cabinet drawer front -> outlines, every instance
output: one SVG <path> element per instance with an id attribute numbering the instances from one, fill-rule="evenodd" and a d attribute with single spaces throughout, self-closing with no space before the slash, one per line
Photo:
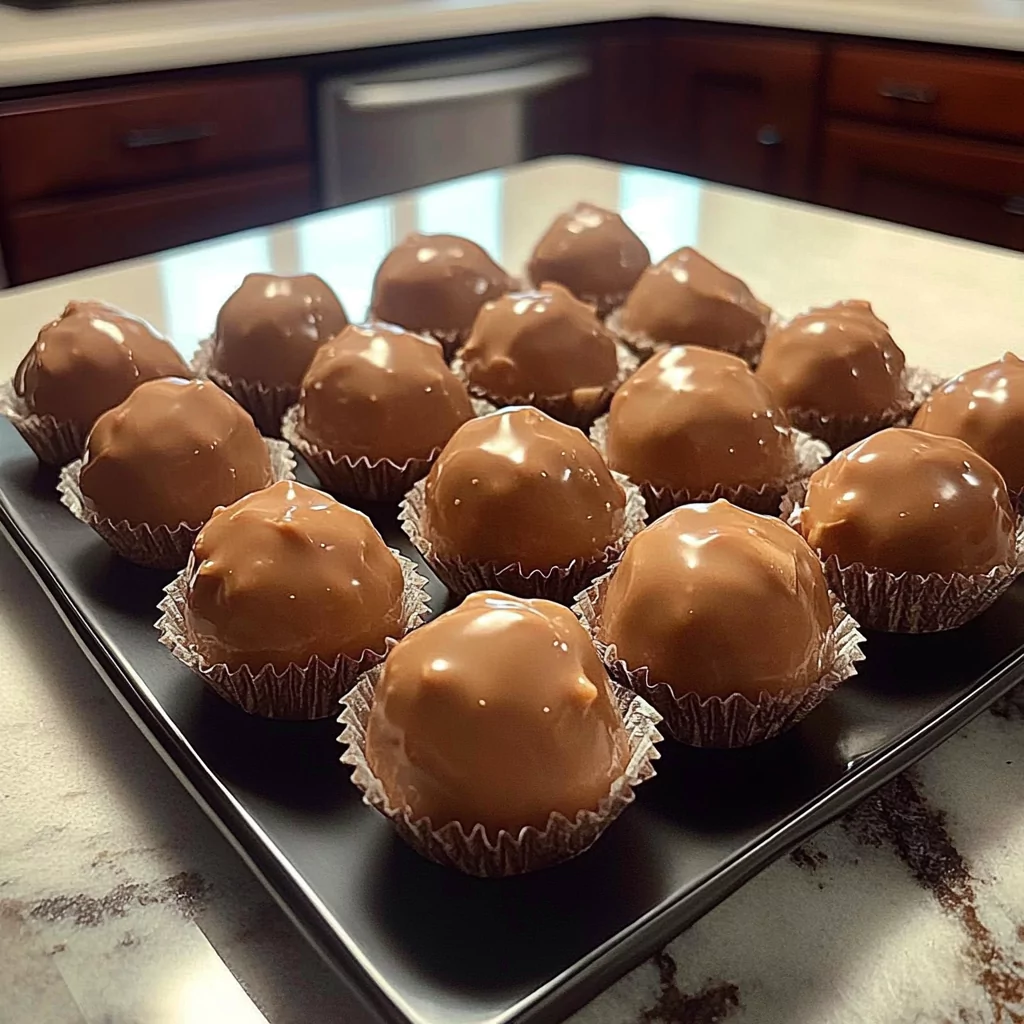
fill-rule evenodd
<path id="1" fill-rule="evenodd" d="M 839 45 L 833 53 L 828 88 L 828 105 L 832 111 L 896 123 L 978 135 L 1024 140 L 1024 63 L 865 46 Z"/>
<path id="2" fill-rule="evenodd" d="M 821 200 L 830 205 L 883 219 L 1024 251 L 1024 147 L 1003 146 L 834 122 L 827 127 L 824 165 L 821 184 Z"/>
<path id="3" fill-rule="evenodd" d="M 309 139 L 305 83 L 301 76 L 273 74 L 240 78 L 214 79 L 154 87 L 140 86 L 89 92 L 0 106 L 0 195 L 12 202 L 162 181 L 253 165 L 301 158 L 308 153 Z"/>
<path id="4" fill-rule="evenodd" d="M 220 177 L 182 185 L 140 190 L 115 197 L 31 204 L 9 218 L 6 259 L 12 284 L 21 284 L 224 235 L 248 228 L 285 221 L 312 212 L 312 176 L 307 163 L 268 170 Z"/>

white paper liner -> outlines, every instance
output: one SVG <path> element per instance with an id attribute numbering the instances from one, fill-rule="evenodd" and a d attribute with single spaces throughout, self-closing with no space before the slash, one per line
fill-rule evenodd
<path id="1" fill-rule="evenodd" d="M 617 309 L 606 318 L 606 325 L 610 331 L 623 341 L 639 358 L 642 363 L 657 353 L 678 344 L 674 342 L 659 341 L 642 332 L 630 331 L 623 326 L 621 320 L 621 309 Z M 739 356 L 752 365 L 756 365 L 767 334 L 777 321 L 776 314 L 770 310 L 759 330 L 741 343 L 730 347 L 710 344 L 703 347 L 727 352 Z"/>
<path id="2" fill-rule="evenodd" d="M 197 376 L 208 378 L 230 395 L 249 412 L 261 434 L 267 437 L 280 438 L 281 422 L 286 411 L 299 400 L 300 386 L 288 384 L 271 385 L 238 377 L 232 377 L 212 367 L 213 339 L 208 338 L 201 342 L 191 362 L 191 368 Z"/>
<path id="3" fill-rule="evenodd" d="M 878 431 L 894 426 L 906 426 L 929 395 L 944 381 L 943 377 L 923 367 L 908 367 L 904 370 L 903 383 L 908 395 L 906 399 L 890 409 L 878 414 L 869 416 L 827 416 L 818 411 L 795 407 L 785 409 L 787 415 L 794 426 L 824 441 L 836 453 Z"/>
<path id="4" fill-rule="evenodd" d="M 431 568 L 452 595 L 461 597 L 478 590 L 496 590 L 522 597 L 541 597 L 570 605 L 576 594 L 620 557 L 627 544 L 646 525 L 647 513 L 642 493 L 638 487 L 621 474 L 612 472 L 612 476 L 624 490 L 626 499 L 622 536 L 593 559 L 575 559 L 567 564 L 544 569 L 525 570 L 519 563 L 510 564 L 470 562 L 457 558 L 443 558 L 435 554 L 433 546 L 421 529 L 425 503 L 425 481 L 418 481 L 405 496 L 399 508 L 399 521 L 403 530 Z"/>
<path id="5" fill-rule="evenodd" d="M 116 553 L 126 560 L 143 567 L 163 570 L 180 569 L 185 565 L 193 543 L 203 525 L 180 524 L 174 528 L 164 525 L 132 524 L 124 520 L 117 522 L 101 517 L 88 507 L 80 487 L 81 459 L 76 459 L 61 470 L 57 488 L 61 501 L 78 520 L 88 525 L 105 540 Z M 264 438 L 269 453 L 273 482 L 294 478 L 295 460 L 289 447 L 284 441 Z"/>
<path id="6" fill-rule="evenodd" d="M 636 787 L 656 773 L 652 762 L 660 756 L 655 746 L 662 738 L 657 728 L 661 716 L 636 694 L 612 682 L 613 695 L 627 731 L 631 757 L 625 770 L 595 810 L 581 810 L 572 820 L 557 812 L 551 814 L 544 829 L 526 826 L 515 835 L 502 829 L 493 839 L 479 822 L 467 833 L 459 822 L 452 822 L 435 829 L 429 818 L 414 820 L 406 808 L 392 806 L 381 783 L 372 772 L 365 757 L 366 730 L 372 706 L 374 689 L 382 671 L 380 666 L 361 677 L 342 701 L 342 712 L 338 720 L 343 729 L 338 741 L 346 747 L 340 761 L 353 767 L 352 782 L 363 794 L 364 802 L 391 820 L 402 839 L 428 859 L 478 877 L 505 877 L 537 870 L 575 857 L 591 847 L 612 822 L 634 800 Z"/>
<path id="7" fill-rule="evenodd" d="M 671 684 L 650 679 L 647 667 L 631 667 L 618 657 L 615 645 L 604 643 L 597 635 L 605 589 L 614 573 L 614 568 L 580 594 L 572 608 L 588 632 L 611 677 L 641 695 L 663 716 L 665 730 L 678 741 L 697 747 L 735 748 L 753 745 L 776 736 L 806 716 L 842 682 L 856 674 L 856 663 L 865 657 L 859 646 L 864 640 L 856 621 L 841 605 L 835 594 L 831 593 L 833 626 L 827 638 L 824 653 L 825 671 L 816 684 L 780 693 L 761 692 L 756 702 L 739 692 L 723 698 L 718 696 L 703 697 L 695 692 L 677 694 Z"/>
<path id="8" fill-rule="evenodd" d="M 314 656 L 304 665 L 293 664 L 280 671 L 269 665 L 231 669 L 224 664 L 210 664 L 203 659 L 189 636 L 185 620 L 187 585 L 183 569 L 165 589 L 165 595 L 158 604 L 161 614 L 156 623 L 160 643 L 167 647 L 176 659 L 196 674 L 222 698 L 250 714 L 271 718 L 302 720 L 324 718 L 336 713 L 338 702 L 360 675 L 382 662 L 390 648 L 401 637 L 389 638 L 384 651 L 366 650 L 357 658 L 340 655 L 329 664 Z M 426 591 L 427 581 L 417 570 L 415 563 L 389 548 L 401 566 L 404 584 L 402 613 L 403 635 L 422 624 L 429 612 L 429 597 Z"/>
<path id="9" fill-rule="evenodd" d="M 792 472 L 785 480 L 763 484 L 756 488 L 750 485 L 727 486 L 717 485 L 710 490 L 695 492 L 659 486 L 644 482 L 636 482 L 643 494 L 650 518 L 655 519 L 674 508 L 686 504 L 711 502 L 723 498 L 738 507 L 761 514 L 778 515 L 784 497 L 793 485 L 804 482 L 829 459 L 832 454 L 827 444 L 797 429 L 790 429 L 794 456 Z M 594 422 L 589 435 L 591 442 L 606 459 L 608 416 L 604 415 Z"/>
<path id="10" fill-rule="evenodd" d="M 956 629 L 982 614 L 1003 594 L 1024 571 L 1024 516 L 1017 520 L 1015 560 L 982 573 L 966 574 L 940 574 L 894 573 L 856 563 L 843 567 L 834 554 L 822 561 L 830 587 L 864 627 L 886 632 L 903 633 L 928 633 Z M 799 530 L 802 506 L 790 498 L 786 517 L 788 524 Z"/>
<path id="11" fill-rule="evenodd" d="M 550 396 L 532 394 L 502 398 L 491 394 L 473 384 L 468 377 L 461 356 L 456 356 L 451 363 L 452 372 L 464 383 L 472 396 L 487 401 L 496 407 L 519 406 L 531 406 L 562 422 L 586 431 L 598 416 L 606 411 L 615 392 L 640 366 L 639 357 L 623 343 L 616 341 L 617 373 L 614 382 L 607 387 L 580 388 L 569 394 Z"/>
<path id="12" fill-rule="evenodd" d="M 51 415 L 38 415 L 30 412 L 24 399 L 16 393 L 13 379 L 0 384 L 0 413 L 12 423 L 41 462 L 58 468 L 81 456 L 90 429 L 71 421 L 62 421 Z"/>

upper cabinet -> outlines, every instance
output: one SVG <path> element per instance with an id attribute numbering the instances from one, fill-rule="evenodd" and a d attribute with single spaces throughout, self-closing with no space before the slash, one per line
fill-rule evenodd
<path id="1" fill-rule="evenodd" d="M 657 74 L 653 100 L 662 150 L 661 163 L 669 169 L 762 191 L 800 197 L 808 195 L 824 52 L 822 43 L 780 36 L 699 30 L 675 31 L 658 43 Z"/>

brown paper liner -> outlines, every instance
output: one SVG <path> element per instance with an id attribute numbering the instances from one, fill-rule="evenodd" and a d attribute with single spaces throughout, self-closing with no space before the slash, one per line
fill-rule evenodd
<path id="1" fill-rule="evenodd" d="M 625 345 L 616 341 L 616 351 L 618 368 L 615 380 L 611 386 L 600 388 L 581 388 L 569 394 L 554 396 L 545 396 L 533 394 L 503 398 L 491 394 L 473 384 L 468 378 L 461 357 L 456 355 L 451 365 L 453 373 L 462 380 L 473 397 L 486 401 L 495 407 L 522 406 L 531 406 L 562 422 L 585 431 L 591 426 L 596 418 L 606 411 L 615 392 L 639 367 L 639 358 Z"/>
<path id="2" fill-rule="evenodd" d="M 944 381 L 942 377 L 922 367 L 909 367 L 905 369 L 903 381 L 908 394 L 907 398 L 892 408 L 874 416 L 826 416 L 817 411 L 800 408 L 787 408 L 786 412 L 792 424 L 797 428 L 825 442 L 836 453 L 887 427 L 908 425 L 916 412 L 934 389 Z"/>
<path id="3" fill-rule="evenodd" d="M 425 502 L 425 481 L 418 481 L 407 494 L 400 505 L 399 520 L 403 530 L 431 568 L 452 595 L 461 597 L 478 590 L 496 590 L 522 597 L 539 597 L 570 604 L 577 593 L 618 559 L 628 543 L 645 525 L 647 516 L 643 498 L 639 488 L 621 475 L 613 472 L 614 479 L 623 487 L 626 497 L 623 532 L 617 542 L 592 559 L 576 559 L 567 564 L 546 569 L 525 570 L 520 564 L 481 563 L 437 556 L 430 541 L 423 533 L 422 524 Z"/>
<path id="4" fill-rule="evenodd" d="M 131 524 L 124 520 L 117 522 L 99 516 L 88 507 L 80 488 L 81 459 L 77 459 L 62 469 L 57 487 L 61 501 L 79 521 L 85 523 L 98 533 L 117 554 L 128 561 L 146 568 L 165 570 L 182 568 L 187 561 L 193 543 L 202 527 L 182 523 L 173 528 L 165 525 Z M 287 444 L 279 440 L 265 439 L 270 458 L 273 482 L 294 478 L 295 461 Z"/>
<path id="5" fill-rule="evenodd" d="M 170 650 L 174 657 L 197 675 L 222 698 L 248 713 L 269 718 L 304 720 L 324 718 L 336 713 L 339 700 L 351 687 L 359 676 L 380 663 L 400 637 L 388 638 L 384 651 L 366 650 L 356 659 L 341 654 L 329 664 L 314 656 L 305 665 L 292 664 L 280 671 L 267 664 L 255 670 L 247 666 L 233 670 L 222 664 L 210 664 L 200 654 L 189 636 L 185 621 L 187 590 L 185 574 L 182 570 L 165 589 L 165 595 L 158 604 L 161 614 L 155 625 L 160 634 L 158 641 Z M 427 580 L 417 572 L 415 563 L 389 548 L 400 563 L 404 581 L 402 617 L 402 636 L 422 624 L 429 612 L 429 597 L 426 591 Z"/>
<path id="6" fill-rule="evenodd" d="M 12 423 L 41 462 L 56 467 L 60 467 L 81 456 L 90 429 L 71 421 L 61 421 L 51 415 L 37 415 L 29 411 L 27 404 L 15 391 L 13 380 L 0 384 L 0 413 Z"/>
<path id="7" fill-rule="evenodd" d="M 928 633 L 956 629 L 980 615 L 992 605 L 1024 571 L 1024 518 L 1017 518 L 1015 561 L 983 573 L 965 574 L 938 574 L 894 573 L 856 563 L 842 567 L 834 554 L 822 561 L 830 587 L 864 627 L 892 633 Z M 801 505 L 790 498 L 787 520 L 794 528 L 799 529 Z"/>
<path id="8" fill-rule="evenodd" d="M 636 694 L 612 682 L 613 694 L 628 735 L 630 759 L 624 773 L 612 783 L 609 793 L 594 810 L 581 810 L 572 820 L 557 812 L 551 814 L 544 829 L 526 825 L 516 836 L 502 829 L 493 839 L 479 823 L 467 833 L 458 821 L 435 829 L 429 818 L 414 820 L 407 809 L 393 806 L 365 757 L 366 730 L 373 702 L 373 692 L 382 670 L 380 666 L 360 678 L 342 702 L 342 712 L 338 720 L 343 727 L 339 740 L 345 747 L 340 761 L 353 767 L 352 782 L 362 792 L 364 802 L 390 820 L 402 838 L 421 855 L 435 862 L 480 877 L 506 877 L 533 871 L 570 859 L 586 851 L 635 798 L 635 788 L 656 773 L 652 762 L 660 756 L 655 746 L 662 738 L 657 728 L 661 716 Z"/>
<path id="9" fill-rule="evenodd" d="M 211 366 L 213 338 L 209 338 L 201 342 L 191 363 L 192 370 L 199 376 L 208 378 L 229 394 L 244 408 L 249 412 L 261 434 L 266 437 L 279 438 L 282 419 L 287 410 L 298 401 L 300 389 L 297 385 L 271 385 L 225 374 Z"/>
<path id="10" fill-rule="evenodd" d="M 738 692 L 724 698 L 717 696 L 704 697 L 694 692 L 677 694 L 670 684 L 650 679 L 646 667 L 632 668 L 618 657 L 615 645 L 603 642 L 597 636 L 606 589 L 614 568 L 579 595 L 573 609 L 588 632 L 611 677 L 639 694 L 663 716 L 665 729 L 676 740 L 697 747 L 735 748 L 749 746 L 772 738 L 801 720 L 843 681 L 856 674 L 856 663 L 865 657 L 859 646 L 864 640 L 857 623 L 832 593 L 833 628 L 826 640 L 824 655 L 825 672 L 815 685 L 778 693 L 761 692 L 756 702 Z"/>
<path id="11" fill-rule="evenodd" d="M 616 310 L 606 318 L 606 326 L 638 356 L 641 362 L 645 362 L 658 352 L 674 346 L 676 343 L 657 340 L 644 333 L 627 330 L 621 323 L 621 310 Z M 705 347 L 712 348 L 739 356 L 752 365 L 756 365 L 768 331 L 777 318 L 771 310 L 763 323 L 753 336 L 732 347 L 709 345 Z"/>
<path id="12" fill-rule="evenodd" d="M 777 516 L 784 498 L 795 483 L 807 480 L 811 474 L 826 462 L 832 454 L 825 443 L 795 428 L 791 433 L 794 451 L 793 473 L 784 480 L 759 486 L 743 485 L 728 487 L 718 484 L 711 490 L 696 492 L 659 486 L 645 482 L 636 482 L 642 491 L 649 515 L 652 520 L 681 505 L 710 502 L 723 498 L 738 507 L 762 514 Z M 596 420 L 590 432 L 590 440 L 602 455 L 607 457 L 607 415 Z"/>

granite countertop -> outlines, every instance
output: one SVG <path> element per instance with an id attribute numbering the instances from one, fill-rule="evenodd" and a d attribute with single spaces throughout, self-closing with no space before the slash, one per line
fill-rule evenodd
<path id="1" fill-rule="evenodd" d="M 363 47 L 646 16 L 662 16 L 864 35 L 1024 51 L 1024 0 L 372 0 L 298 0 L 284 5 L 276 0 L 165 0 L 35 11 L 0 6 L 0 85 L 20 85 L 345 50 Z"/>
<path id="2" fill-rule="evenodd" d="M 0 542 L 0 1020 L 7 1024 L 282 1024 L 365 1020 L 346 987 L 319 960 L 119 707 L 15 554 Z M 572 1024 L 1015 1024 L 1024 1016 L 1024 686 L 844 817 L 765 870 L 651 959 L 579 1012 Z M 484 175 L 394 201 L 387 200 L 0 295 L 0 378 L 8 376 L 39 325 L 71 297 L 99 297 L 125 305 L 170 331 L 187 354 L 204 333 L 223 299 L 245 271 L 315 269 L 333 281 L 356 316 L 366 298 L 375 253 L 387 250 L 394 232 L 434 218 L 489 245 L 513 271 L 553 212 L 580 198 L 619 207 L 659 257 L 679 244 L 693 244 L 747 279 L 764 299 L 785 313 L 814 302 L 869 297 L 913 360 L 949 373 L 1024 345 L 1024 256 L 664 175 L 582 161 L 559 161 L 510 174 Z M 359 261 L 344 264 L 337 240 L 359 230 Z"/>

